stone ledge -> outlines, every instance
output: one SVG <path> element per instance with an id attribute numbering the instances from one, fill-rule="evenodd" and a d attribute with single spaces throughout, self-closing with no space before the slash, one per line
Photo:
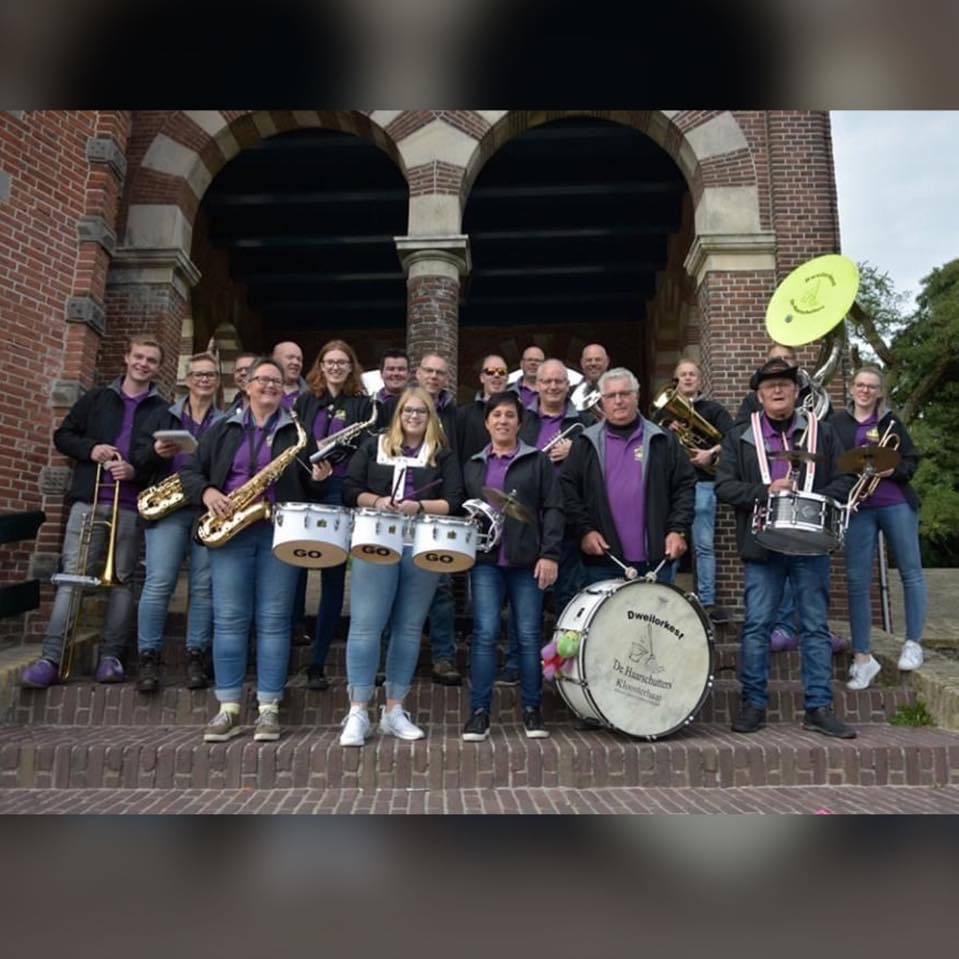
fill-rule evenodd
<path id="1" fill-rule="evenodd" d="M 83 216 L 78 220 L 77 229 L 79 242 L 94 242 L 101 246 L 108 254 L 113 255 L 116 247 L 116 235 L 102 216 Z"/>
<path id="2" fill-rule="evenodd" d="M 66 306 L 66 321 L 73 323 L 83 323 L 101 335 L 105 332 L 105 312 L 102 306 L 89 296 L 75 296 L 68 298 Z"/>
<path id="3" fill-rule="evenodd" d="M 86 158 L 92 164 L 106 164 L 121 183 L 125 177 L 127 166 L 127 161 L 123 152 L 115 140 L 111 137 L 89 137 L 86 144 Z"/>

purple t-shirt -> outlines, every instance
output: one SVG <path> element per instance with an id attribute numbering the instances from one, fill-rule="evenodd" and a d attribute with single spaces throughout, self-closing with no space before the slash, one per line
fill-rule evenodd
<path id="1" fill-rule="evenodd" d="M 298 388 L 297 390 L 289 393 L 285 393 L 281 401 L 281 406 L 288 411 L 292 409 L 301 392 Z"/>
<path id="2" fill-rule="evenodd" d="M 786 431 L 782 433 L 775 429 L 764 413 L 761 417 L 762 438 L 766 449 L 772 451 L 781 451 L 787 449 L 786 438 L 788 437 L 789 449 L 793 448 L 799 428 L 795 418 Z M 769 461 L 771 481 L 788 477 L 790 466 L 787 460 Z"/>
<path id="3" fill-rule="evenodd" d="M 181 424 L 198 442 L 216 419 L 216 409 L 211 405 L 200 424 L 194 421 L 189 410 L 189 404 L 184 404 L 181 420 Z M 178 472 L 193 458 L 193 454 L 179 453 L 174 456 L 172 463 L 172 472 Z"/>
<path id="4" fill-rule="evenodd" d="M 139 406 L 149 395 L 149 389 L 135 396 L 130 396 L 121 389 L 120 393 L 123 403 L 123 415 L 120 432 L 112 444 L 120 451 L 122 458 L 130 463 L 132 433 L 135 414 Z M 113 506 L 115 481 L 104 465 L 101 475 L 98 503 Z M 121 509 L 136 510 L 138 493 L 136 485 L 132 482 L 121 482 L 119 504 Z"/>
<path id="5" fill-rule="evenodd" d="M 618 536 L 624 553 L 622 560 L 631 563 L 643 563 L 647 561 L 645 475 L 643 461 L 643 422 L 640 418 L 633 432 L 627 437 L 617 433 L 608 427 L 604 430 L 605 446 L 605 479 L 607 496 Z"/>
<path id="6" fill-rule="evenodd" d="M 271 445 L 277 422 L 278 414 L 274 414 L 263 427 L 256 427 L 249 409 L 243 418 L 243 436 L 224 485 L 222 492 L 228 494 L 240 487 L 271 462 L 273 457 Z M 275 484 L 270 484 L 264 496 L 269 503 L 275 503 Z"/>
<path id="7" fill-rule="evenodd" d="M 881 478 L 875 491 L 870 497 L 860 504 L 859 509 L 874 509 L 901 504 L 907 502 L 901 486 L 890 478 Z M 878 423 L 879 417 L 874 414 L 866 420 L 857 424 L 856 437 L 855 443 L 856 447 L 865 446 L 877 446 L 879 440 Z"/>
<path id="8" fill-rule="evenodd" d="M 536 444 L 538 449 L 542 450 L 555 437 L 562 431 L 563 414 L 561 413 L 555 416 L 551 416 L 541 413 L 539 416 L 539 431 Z"/>
<path id="9" fill-rule="evenodd" d="M 345 410 L 334 410 L 329 405 L 320 409 L 314 421 L 313 434 L 315 439 L 320 442 L 345 428 Z M 347 475 L 349 464 L 349 457 L 333 465 L 332 476 L 343 477 Z M 341 413 L 339 417 L 334 414 Z"/>
<path id="10" fill-rule="evenodd" d="M 484 485 L 498 490 L 505 493 L 505 484 L 507 471 L 518 450 L 514 449 L 511 453 L 504 455 L 498 455 L 490 449 L 487 461 L 487 466 Z M 506 549 L 507 532 L 504 525 L 497 561 L 497 566 L 506 567 L 510 565 L 507 558 Z"/>
<path id="11" fill-rule="evenodd" d="M 519 379 L 517 387 L 523 406 L 528 407 L 537 399 L 538 395 L 537 391 L 526 386 L 522 379 Z"/>

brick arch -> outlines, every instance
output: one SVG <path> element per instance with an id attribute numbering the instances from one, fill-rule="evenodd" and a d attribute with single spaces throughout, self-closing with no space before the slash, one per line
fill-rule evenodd
<path id="1" fill-rule="evenodd" d="M 361 111 L 318 111 L 298 110 L 208 111 L 178 111 L 163 115 L 139 157 L 129 184 L 121 227 L 124 246 L 129 249 L 177 249 L 189 257 L 193 223 L 204 193 L 216 175 L 242 150 L 270 137 L 295 130 L 314 128 L 335 130 L 356 135 L 384 151 L 407 178 L 406 165 L 392 138 L 374 117 Z"/>
<path id="2" fill-rule="evenodd" d="M 489 130 L 479 140 L 464 169 L 460 185 L 460 209 L 464 210 L 471 190 L 482 168 L 501 146 L 530 129 L 555 120 L 578 116 L 602 119 L 630 127 L 648 136 L 671 156 L 687 182 L 694 205 L 696 232 L 702 234 L 740 234 L 760 231 L 762 222 L 756 165 L 750 144 L 736 117 L 730 111 L 661 111 L 570 110 L 566 111 L 504 111 L 497 117 L 488 112 Z M 738 188 L 734 202 L 724 202 L 724 197 L 709 188 Z"/>

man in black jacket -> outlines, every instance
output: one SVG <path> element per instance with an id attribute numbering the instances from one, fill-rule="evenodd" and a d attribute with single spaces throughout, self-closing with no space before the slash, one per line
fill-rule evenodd
<path id="1" fill-rule="evenodd" d="M 96 525 L 90 544 L 87 569 L 79 569 L 81 535 L 88 514 L 95 511 L 97 521 L 110 519 L 115 495 L 119 497 L 115 561 L 116 586 L 110 589 L 96 675 L 98 683 L 122 682 L 126 675 L 120 659 L 126 643 L 134 606 L 130 584 L 140 551 L 142 528 L 138 520 L 137 497 L 147 477 L 137 475 L 130 461 L 132 440 L 142 421 L 167 404 L 151 383 L 163 360 L 162 346 L 149 335 L 134 335 L 129 340 L 124 374 L 107 386 L 90 389 L 77 401 L 53 436 L 56 450 L 76 460 L 69 496 L 73 502 L 67 522 L 62 553 L 63 573 L 86 575 L 104 555 L 108 534 L 103 524 Z M 40 657 L 23 671 L 21 683 L 30 688 L 44 688 L 58 682 L 65 640 L 76 624 L 70 621 L 74 586 L 62 585 L 57 590 Z M 96 505 L 93 501 L 98 464 L 102 468 Z"/>
<path id="2" fill-rule="evenodd" d="M 491 441 L 485 423 L 487 401 L 491 396 L 508 389 L 508 368 L 505 359 L 495 353 L 484 357 L 479 374 L 480 387 L 473 400 L 457 407 L 456 416 L 457 448 L 461 467 Z"/>
<path id="3" fill-rule="evenodd" d="M 639 385 L 635 375 L 625 368 L 613 368 L 598 379 L 605 419 L 576 436 L 560 476 L 568 525 L 579 539 L 586 584 L 622 576 L 622 570 L 609 556 L 631 565 L 641 573 L 682 556 L 686 552 L 693 514 L 695 475 L 687 454 L 673 434 L 641 416 L 638 411 Z M 669 573 L 664 569 L 659 578 L 665 580 Z"/>
<path id="4" fill-rule="evenodd" d="M 733 731 L 751 733 L 763 727 L 768 697 L 769 634 L 779 608 L 786 581 L 791 583 L 798 607 L 801 627 L 805 712 L 803 727 L 838 738 L 855 738 L 855 731 L 836 717 L 832 710 L 832 647 L 827 619 L 829 602 L 830 555 L 789 555 L 764 549 L 751 529 L 755 507 L 765 505 L 769 494 L 801 489 L 845 502 L 854 479 L 840 474 L 836 461 L 842 449 L 828 425 L 795 408 L 799 396 L 798 369 L 783 359 L 768 360 L 754 378 L 762 412 L 753 413 L 747 423 L 737 425 L 725 436 L 716 481 L 717 500 L 735 507 L 737 546 L 744 563 L 746 620 L 743 627 L 740 673 L 743 700 L 741 712 L 732 725 Z M 771 460 L 767 453 L 795 449 L 802 438 L 804 450 L 818 456 L 814 463 L 805 462 L 795 474 L 785 460 Z"/>

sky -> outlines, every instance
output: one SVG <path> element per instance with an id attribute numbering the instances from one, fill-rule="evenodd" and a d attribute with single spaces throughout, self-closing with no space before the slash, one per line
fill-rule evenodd
<path id="1" fill-rule="evenodd" d="M 959 257 L 959 111 L 832 111 L 831 116 L 840 223 L 842 253 L 859 262 L 866 260 L 889 274 L 898 290 L 917 294 L 922 279 L 932 268 Z"/>

